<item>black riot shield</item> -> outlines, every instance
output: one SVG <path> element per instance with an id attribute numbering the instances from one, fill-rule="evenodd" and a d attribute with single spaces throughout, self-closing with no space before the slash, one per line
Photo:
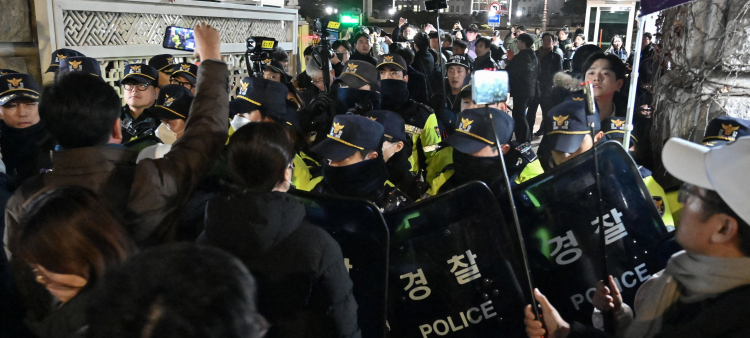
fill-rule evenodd
<path id="1" fill-rule="evenodd" d="M 576 320 L 583 323 L 590 323 L 593 306 L 591 302 L 597 282 L 602 279 L 602 257 L 598 227 L 598 214 L 599 209 L 596 191 L 593 152 L 589 151 L 544 174 L 514 188 L 514 195 L 527 253 L 534 286 L 541 290 L 566 320 Z M 667 231 L 634 163 L 618 142 L 607 142 L 597 146 L 602 196 L 605 213 L 602 217 L 604 225 L 608 273 L 614 277 L 622 293 L 624 302 L 632 306 L 635 294 L 640 285 L 661 268 L 654 264 L 658 243 Z"/>
<path id="2" fill-rule="evenodd" d="M 366 200 L 348 199 L 296 191 L 292 194 L 304 205 L 307 213 L 306 220 L 325 229 L 340 245 L 350 277 L 353 283 L 353 293 L 358 305 L 358 323 L 364 338 L 385 337 L 387 331 L 386 324 L 386 305 L 388 262 L 389 234 L 381 213 L 376 205 Z"/>
<path id="3" fill-rule="evenodd" d="M 495 198 L 487 186 L 479 182 L 473 182 L 403 209 L 386 213 L 385 217 L 392 234 L 389 273 L 388 316 L 392 337 L 520 337 L 525 335 L 523 320 L 524 294 L 522 287 L 527 285 L 517 239 L 506 227 Z"/>

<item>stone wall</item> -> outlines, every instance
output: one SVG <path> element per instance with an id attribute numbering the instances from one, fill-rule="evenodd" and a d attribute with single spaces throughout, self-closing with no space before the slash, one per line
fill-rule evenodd
<path id="1" fill-rule="evenodd" d="M 38 57 L 38 45 L 36 42 L 36 33 L 32 18 L 34 17 L 33 8 L 33 1 L 25 0 L 0 0 L 0 8 L 2 8 L 2 18 L 0 21 L 0 68 L 12 69 L 21 72 L 29 73 L 39 80 L 41 80 L 40 68 Z"/>

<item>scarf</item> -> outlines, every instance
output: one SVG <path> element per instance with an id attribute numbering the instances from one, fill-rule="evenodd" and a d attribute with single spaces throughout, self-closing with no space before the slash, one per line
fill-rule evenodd
<path id="1" fill-rule="evenodd" d="M 385 79 L 387 80 L 381 80 L 381 109 L 396 112 L 400 112 L 400 108 L 404 105 L 409 98 L 408 83 L 401 80 Z"/>
<path id="2" fill-rule="evenodd" d="M 495 156 L 489 157 L 477 157 L 463 153 L 454 149 L 453 154 L 454 173 L 452 177 L 455 181 L 456 187 L 465 183 L 476 180 L 483 182 L 492 188 L 494 183 L 504 174 L 502 172 L 503 168 L 502 163 L 499 158 Z"/>
<path id="3" fill-rule="evenodd" d="M 661 331 L 663 315 L 670 306 L 679 300 L 684 303 L 694 303 L 715 297 L 727 291 L 743 285 L 750 284 L 750 258 L 746 257 L 736 258 L 723 258 L 704 256 L 681 251 L 673 255 L 669 261 L 665 270 L 661 271 L 639 289 L 636 297 L 634 310 L 637 316 L 626 331 L 624 337 L 631 338 L 652 338 Z"/>
<path id="4" fill-rule="evenodd" d="M 376 158 L 341 167 L 336 167 L 325 164 L 322 171 L 324 182 L 334 194 L 339 195 L 368 199 L 372 201 L 376 201 L 382 193 L 384 189 L 384 185 L 388 177 L 388 171 L 381 155 Z"/>
<path id="5" fill-rule="evenodd" d="M 381 98 L 380 93 L 374 91 L 349 88 L 338 88 L 336 91 L 336 96 L 338 100 L 338 104 L 336 108 L 336 114 L 339 115 L 347 114 L 348 112 L 352 112 L 356 114 L 363 114 L 372 110 L 380 110 L 381 102 Z"/>
<path id="6" fill-rule="evenodd" d="M 2 160 L 5 164 L 8 175 L 14 177 L 18 177 L 22 180 L 39 173 L 37 166 L 40 153 L 40 144 L 45 138 L 47 134 L 42 121 L 26 128 L 19 129 L 8 126 L 4 121 L 0 121 L 0 150 L 2 154 Z"/>

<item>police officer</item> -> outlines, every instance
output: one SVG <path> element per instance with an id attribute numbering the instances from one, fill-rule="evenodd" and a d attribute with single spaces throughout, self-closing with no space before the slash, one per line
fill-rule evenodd
<path id="1" fill-rule="evenodd" d="M 368 62 L 351 59 L 345 64 L 345 68 L 341 76 L 334 81 L 334 86 L 338 103 L 336 109 L 338 114 L 354 113 L 355 114 L 362 114 L 371 110 L 377 110 L 381 109 L 380 79 L 376 67 Z"/>
<path id="2" fill-rule="evenodd" d="M 449 89 L 446 100 L 447 102 L 447 106 L 455 113 L 459 113 L 461 108 L 455 106 L 456 97 L 461 91 L 471 80 L 472 63 L 463 55 L 458 55 L 453 55 L 446 64 L 446 71 L 447 75 L 446 82 L 446 88 Z"/>
<path id="3" fill-rule="evenodd" d="M 189 116 L 190 108 L 193 99 L 193 95 L 188 89 L 178 85 L 167 85 L 160 88 L 159 94 L 154 106 L 148 109 L 148 113 L 161 121 L 160 127 L 156 130 L 156 136 L 163 142 L 161 143 L 152 145 L 145 148 L 140 152 L 137 161 L 145 158 L 156 159 L 161 158 L 171 150 L 172 144 L 178 140 L 184 133 L 185 129 L 186 121 Z"/>
<path id="4" fill-rule="evenodd" d="M 652 176 L 652 172 L 647 168 L 637 164 L 640 174 L 661 216 L 665 226 L 674 228 L 675 223 L 673 216 L 673 212 L 667 195 L 662 187 Z M 604 140 L 614 140 L 622 143 L 624 138 L 625 133 L 624 129 L 626 122 L 625 117 L 611 117 L 601 121 L 601 129 L 604 136 Z M 630 136 L 630 147 L 629 152 L 632 154 L 635 150 L 638 140 L 632 133 Z"/>
<path id="5" fill-rule="evenodd" d="M 55 79 L 58 79 L 66 73 L 74 71 L 80 71 L 97 77 L 103 80 L 101 70 L 99 63 L 96 59 L 82 56 L 71 56 L 61 60 L 58 68 L 55 73 Z"/>
<path id="6" fill-rule="evenodd" d="M 543 166 L 546 170 L 561 164 L 591 149 L 595 143 L 600 141 L 604 136 L 601 127 L 598 111 L 591 115 L 586 115 L 585 97 L 582 91 L 577 91 L 568 96 L 563 103 L 559 104 L 549 112 L 550 125 L 544 130 L 549 130 L 542 139 L 538 150 Z M 595 135 L 593 141 L 590 133 L 590 123 L 594 124 Z"/>
<path id="7" fill-rule="evenodd" d="M 407 134 L 413 141 L 412 157 L 410 160 L 413 172 L 418 173 L 426 168 L 428 163 L 441 140 L 441 128 L 434 112 L 430 107 L 409 98 L 409 92 L 407 86 L 408 78 L 406 74 L 407 64 L 399 54 L 384 54 L 379 57 L 378 65 L 381 81 L 382 109 L 397 112 L 404 120 Z"/>
<path id="8" fill-rule="evenodd" d="M 513 119 L 505 112 L 494 108 L 483 108 L 466 109 L 458 115 L 459 124 L 456 132 L 447 138 L 444 143 L 450 146 L 441 149 L 436 155 L 434 165 L 428 169 L 431 188 L 426 194 L 433 196 L 474 180 L 482 181 L 487 184 L 496 196 L 506 191 L 502 163 L 498 156 L 501 151 L 508 168 L 509 179 L 517 185 L 543 173 L 539 162 L 529 144 L 511 144 L 510 140 L 514 129 Z M 494 123 L 498 138 L 502 144 L 497 146 L 493 126 L 489 123 Z"/>
<path id="9" fill-rule="evenodd" d="M 264 79 L 283 83 L 287 83 L 288 79 L 285 72 L 282 64 L 278 61 L 269 58 L 262 61 L 261 63 L 264 70 L 263 77 Z"/>
<path id="10" fill-rule="evenodd" d="M 706 128 L 704 136 L 702 140 L 703 145 L 711 147 L 719 146 L 734 141 L 738 138 L 750 135 L 750 121 L 730 116 L 722 116 L 714 119 L 709 122 Z"/>
<path id="11" fill-rule="evenodd" d="M 2 119 L 0 123 L 0 150 L 5 167 L 3 171 L 13 178 L 17 178 L 20 182 L 39 173 L 39 169 L 51 167 L 48 151 L 46 155 L 41 151 L 40 143 L 46 138 L 47 134 L 38 114 L 39 86 L 35 80 L 27 74 L 12 73 L 0 76 L 0 115 Z"/>
<path id="12" fill-rule="evenodd" d="M 121 85 L 126 104 L 123 108 L 121 117 L 123 136 L 123 144 L 125 144 L 133 139 L 143 137 L 156 130 L 158 123 L 158 119 L 146 109 L 153 106 L 159 94 L 158 80 L 159 76 L 158 72 L 155 68 L 145 64 L 130 64 L 125 67 L 125 75 L 121 81 Z"/>
<path id="13" fill-rule="evenodd" d="M 195 89 L 197 78 L 198 71 L 198 67 L 194 64 L 188 63 L 178 63 L 173 66 L 174 71 L 170 77 L 170 84 L 175 84 L 180 85 L 188 89 L 195 95 Z"/>
<path id="14" fill-rule="evenodd" d="M 241 81 L 236 98 L 230 102 L 230 110 L 236 114 L 230 124 L 230 128 L 229 133 L 230 137 L 238 129 L 248 123 L 253 122 L 259 122 L 270 119 L 277 119 L 286 114 L 286 109 L 285 104 L 288 90 L 282 83 L 274 81 L 252 77 L 246 77 Z"/>
<path id="15" fill-rule="evenodd" d="M 366 117 L 353 115 L 339 115 L 333 118 L 333 125 L 326 139 L 310 149 L 325 158 L 323 169 L 323 181 L 314 188 L 314 192 L 367 199 L 375 203 L 382 211 L 386 212 L 411 203 L 411 199 L 396 188 L 388 179 L 388 170 L 382 155 L 382 149 L 384 134 L 384 129 L 382 125 Z"/>
<path id="16" fill-rule="evenodd" d="M 172 54 L 160 54 L 154 56 L 149 60 L 148 65 L 158 70 L 158 86 L 162 87 L 170 84 L 170 78 L 173 72 L 174 72 L 175 58 Z"/>
<path id="17" fill-rule="evenodd" d="M 52 53 L 50 64 L 48 68 L 45 73 L 56 72 L 59 68 L 60 62 L 65 59 L 69 57 L 81 57 L 85 55 L 77 51 L 70 49 L 58 49 Z"/>

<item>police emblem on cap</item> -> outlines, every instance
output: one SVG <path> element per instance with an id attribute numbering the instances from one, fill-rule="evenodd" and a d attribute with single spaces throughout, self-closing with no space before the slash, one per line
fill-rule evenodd
<path id="1" fill-rule="evenodd" d="M 188 64 L 184 64 L 186 65 L 181 65 L 182 70 L 188 70 L 190 69 L 190 65 Z"/>
<path id="2" fill-rule="evenodd" d="M 624 120 L 620 120 L 614 119 L 616 120 L 611 120 L 611 129 L 616 130 L 620 130 L 624 124 L 625 122 Z"/>
<path id="3" fill-rule="evenodd" d="M 60 60 L 67 58 L 67 56 L 62 54 L 58 54 L 57 53 L 55 62 L 60 62 Z"/>
<path id="4" fill-rule="evenodd" d="M 131 71 L 131 75 L 133 73 L 141 73 L 141 67 L 140 65 L 136 66 L 135 65 L 130 67 Z"/>
<path id="5" fill-rule="evenodd" d="M 81 71 L 82 69 L 81 67 L 82 61 L 75 61 L 75 60 L 69 62 L 69 70 L 74 71 Z"/>
<path id="6" fill-rule="evenodd" d="M 373 121 L 377 121 L 377 119 L 378 118 L 374 117 L 367 116 L 367 118 Z"/>
<path id="7" fill-rule="evenodd" d="M 174 103 L 175 99 L 176 98 L 171 98 L 167 95 L 165 95 L 166 99 L 164 106 L 169 107 Z"/>
<path id="8" fill-rule="evenodd" d="M 358 65 L 351 63 L 350 63 L 346 66 L 348 66 L 348 72 L 352 73 L 356 73 L 356 68 L 357 70 Z"/>
<path id="9" fill-rule="evenodd" d="M 240 85 L 241 85 L 241 89 L 239 90 L 239 94 L 242 95 L 246 95 L 249 83 L 241 82 Z"/>
<path id="10" fill-rule="evenodd" d="M 553 116 L 554 123 L 553 128 L 553 130 L 559 130 L 557 129 L 567 130 L 569 125 L 569 121 L 567 121 L 569 117 L 569 115 L 565 116 Z"/>
<path id="11" fill-rule="evenodd" d="M 387 62 L 392 62 L 393 58 L 393 56 L 384 56 L 384 60 Z"/>
<path id="12" fill-rule="evenodd" d="M 267 59 L 263 60 L 263 63 L 267 65 L 270 65 L 272 61 L 272 59 L 268 58 L 270 59 Z"/>
<path id="13" fill-rule="evenodd" d="M 575 96 L 571 98 L 573 99 L 571 100 L 578 101 L 584 101 L 585 99 L 586 98 Z"/>
<path id="14" fill-rule="evenodd" d="M 11 89 L 16 89 L 23 88 L 23 84 L 22 79 L 18 78 L 20 79 L 9 79 L 7 80 L 10 85 Z"/>
<path id="15" fill-rule="evenodd" d="M 343 131 L 342 130 L 345 126 L 345 125 L 334 122 L 333 127 L 332 125 L 331 136 L 332 136 L 339 139 Z"/>
<path id="16" fill-rule="evenodd" d="M 459 129 L 465 132 L 469 132 L 471 128 L 471 124 L 475 121 L 465 118 L 462 118 L 459 127 Z"/>
<path id="17" fill-rule="evenodd" d="M 173 64 L 174 62 L 174 58 L 172 57 L 167 57 L 166 60 L 169 64 Z"/>
<path id="18" fill-rule="evenodd" d="M 737 131 L 740 127 L 739 126 L 727 125 L 722 124 L 723 134 L 724 135 L 721 135 L 721 131 L 719 135 L 719 136 L 725 136 L 732 139 L 732 141 L 735 137 L 736 139 Z"/>

